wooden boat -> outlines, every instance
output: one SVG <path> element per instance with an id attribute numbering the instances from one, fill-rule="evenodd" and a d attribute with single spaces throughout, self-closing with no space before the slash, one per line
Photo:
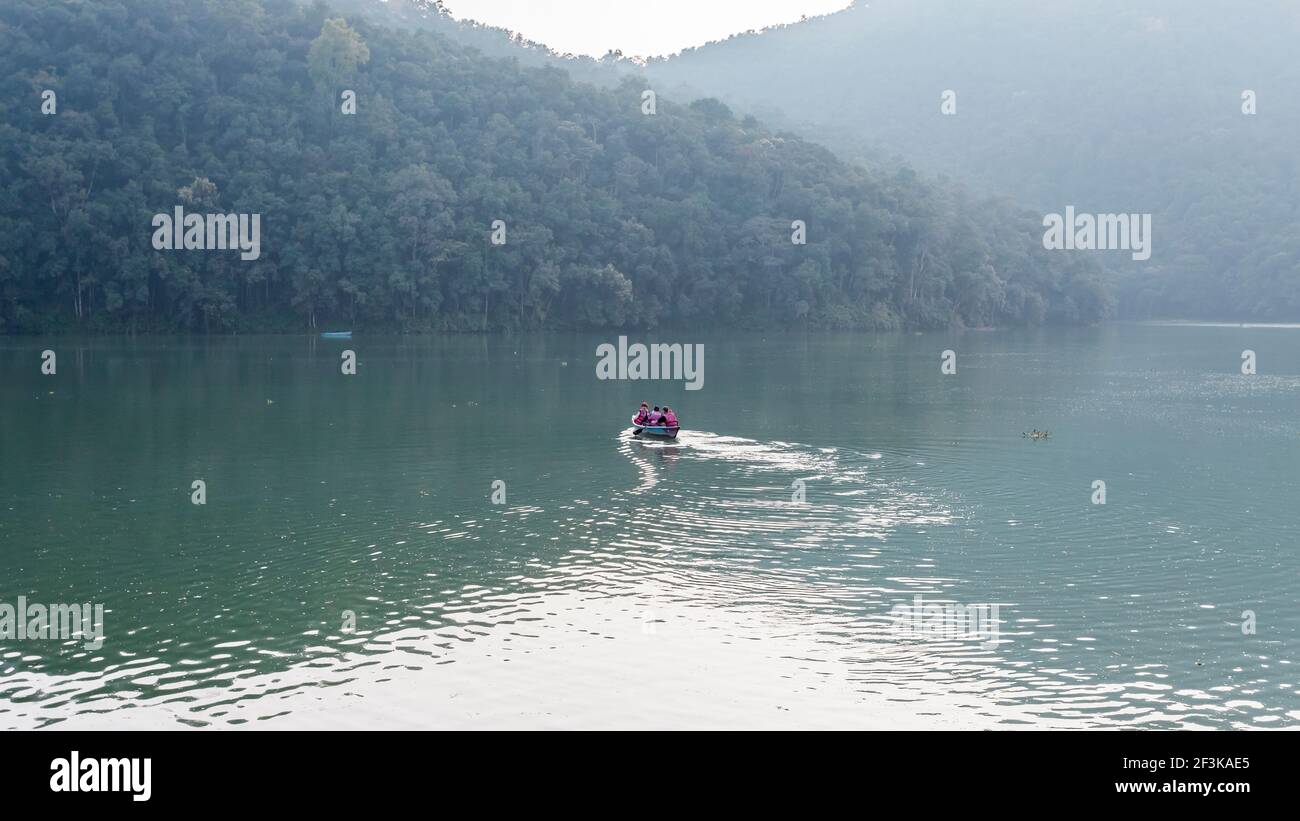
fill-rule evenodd
<path id="1" fill-rule="evenodd" d="M 632 417 L 633 431 L 633 436 L 650 436 L 671 439 L 676 439 L 681 425 L 675 426 L 643 425 L 636 424 L 636 416 Z"/>

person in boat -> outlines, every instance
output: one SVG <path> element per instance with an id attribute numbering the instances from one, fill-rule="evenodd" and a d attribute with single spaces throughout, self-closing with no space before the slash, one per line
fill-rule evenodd
<path id="1" fill-rule="evenodd" d="M 664 425 L 671 427 L 678 427 L 679 424 L 674 412 L 669 407 L 665 406 L 662 419 Z"/>
<path id="2" fill-rule="evenodd" d="M 634 419 L 634 424 L 643 425 L 647 422 L 649 415 L 649 407 L 646 402 L 642 402 L 638 411 Z"/>
<path id="3" fill-rule="evenodd" d="M 649 415 L 648 420 L 648 424 L 652 426 L 658 426 L 662 417 L 662 413 L 659 406 L 654 406 L 652 411 Z"/>

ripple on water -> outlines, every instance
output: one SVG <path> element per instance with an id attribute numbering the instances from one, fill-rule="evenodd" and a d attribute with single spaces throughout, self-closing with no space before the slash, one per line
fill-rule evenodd
<path id="1" fill-rule="evenodd" d="M 1257 397 L 1297 394 L 1296 378 L 1279 376 L 1246 385 L 1230 376 L 1176 374 L 1154 386 L 1120 370 L 1080 389 L 1050 441 L 1022 441 L 1019 416 L 965 429 L 937 424 L 928 436 L 861 442 L 829 436 L 806 443 L 685 430 L 676 442 L 641 441 L 625 431 L 586 457 L 615 461 L 620 482 L 592 482 L 578 494 L 512 491 L 511 504 L 490 513 L 436 497 L 423 510 L 380 493 L 354 498 L 326 484 L 312 516 L 236 518 L 168 547 L 169 577 L 151 576 L 157 553 L 115 553 L 115 572 L 129 598 L 108 614 L 131 628 L 125 640 L 95 651 L 79 644 L 0 646 L 0 726 L 128 726 L 729 727 L 1294 726 L 1300 719 L 1292 678 L 1293 631 L 1239 642 L 1242 610 L 1276 611 L 1290 601 L 1289 535 L 1236 494 L 1215 491 L 1222 455 L 1195 449 L 1158 463 L 1135 442 L 1129 455 L 1107 445 L 1108 425 L 1145 423 L 1197 435 L 1251 415 Z M 927 603 L 998 604 L 1002 626 L 996 642 L 900 636 L 889 610 L 920 595 Z M 113 540 L 137 525 L 133 507 L 156 499 L 124 484 L 90 503 L 94 539 Z M 296 498 L 274 483 L 249 482 L 247 496 L 290 507 Z M 394 448 L 389 462 L 354 465 L 366 478 L 407 466 Z M 1250 421 L 1255 431 L 1292 431 L 1296 422 L 1269 417 Z M 1090 505 L 1091 482 L 1104 475 L 1112 502 Z M 337 615 L 347 609 L 363 614 L 354 632 L 345 631 Z M 1193 401 L 1205 407 L 1198 417 L 1168 408 Z M 308 475 L 309 455 L 289 467 Z"/>

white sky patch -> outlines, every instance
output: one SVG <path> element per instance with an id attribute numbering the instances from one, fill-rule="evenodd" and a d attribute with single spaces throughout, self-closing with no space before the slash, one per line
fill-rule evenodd
<path id="1" fill-rule="evenodd" d="M 751 29 L 798 21 L 804 15 L 811 17 L 847 8 L 852 0 L 445 0 L 445 5 L 456 19 L 472 20 L 520 33 L 527 39 L 543 43 L 560 53 L 568 52 L 599 57 L 614 48 L 626 55 L 646 57 L 670 54 Z"/>

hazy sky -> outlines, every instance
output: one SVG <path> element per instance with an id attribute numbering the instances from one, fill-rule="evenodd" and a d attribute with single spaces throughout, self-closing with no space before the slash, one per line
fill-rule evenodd
<path id="1" fill-rule="evenodd" d="M 742 31 L 798 20 L 801 15 L 815 16 L 850 6 L 850 0 L 445 0 L 445 5 L 457 19 L 471 19 L 516 31 L 557 51 L 601 56 L 611 49 L 621 49 L 625 55 L 651 56 L 668 54 Z"/>

